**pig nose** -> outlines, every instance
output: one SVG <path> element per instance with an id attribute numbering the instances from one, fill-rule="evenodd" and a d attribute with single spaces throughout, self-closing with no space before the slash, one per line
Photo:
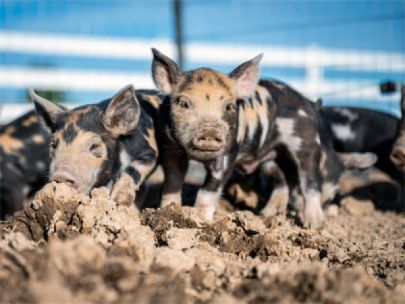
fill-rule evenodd
<path id="1" fill-rule="evenodd" d="M 73 177 L 69 174 L 65 172 L 55 172 L 51 177 L 50 181 L 55 181 L 55 182 L 67 184 L 69 186 L 75 189 L 79 188 L 78 187 L 77 183 Z"/>
<path id="2" fill-rule="evenodd" d="M 393 163 L 398 167 L 403 170 L 405 170 L 405 146 L 396 146 L 398 147 L 394 147 L 392 151 L 390 156 Z"/>
<path id="3" fill-rule="evenodd" d="M 195 147 L 202 150 L 211 151 L 217 151 L 223 146 L 224 140 L 223 136 L 214 128 L 206 128 L 199 132 L 199 134 L 193 139 L 193 143 Z"/>

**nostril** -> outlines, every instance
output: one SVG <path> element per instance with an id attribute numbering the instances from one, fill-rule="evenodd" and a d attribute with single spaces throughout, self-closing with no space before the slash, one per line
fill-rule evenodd
<path id="1" fill-rule="evenodd" d="M 217 136 L 199 136 L 198 139 L 198 141 L 209 141 L 218 143 L 222 143 L 222 138 Z"/>

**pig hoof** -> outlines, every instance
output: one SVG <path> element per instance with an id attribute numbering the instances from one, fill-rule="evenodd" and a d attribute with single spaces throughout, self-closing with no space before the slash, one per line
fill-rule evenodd
<path id="1" fill-rule="evenodd" d="M 211 222 L 213 221 L 215 212 L 216 211 L 215 208 L 213 208 L 209 206 L 197 206 L 197 210 L 198 209 L 200 214 L 206 221 Z"/>
<path id="2" fill-rule="evenodd" d="M 304 213 L 304 227 L 309 228 L 319 228 L 322 226 L 324 218 L 323 212 L 321 207 L 319 206 L 309 206 L 305 208 Z"/>
<path id="3" fill-rule="evenodd" d="M 130 205 L 134 202 L 135 198 L 135 197 L 134 193 L 130 193 L 130 191 L 126 190 L 124 191 L 118 192 L 114 197 L 113 195 L 112 200 L 116 202 L 120 205 Z"/>
<path id="4" fill-rule="evenodd" d="M 181 197 L 180 195 L 175 195 L 169 194 L 167 195 L 163 195 L 161 202 L 161 207 L 165 207 L 170 205 L 173 204 L 182 206 Z"/>

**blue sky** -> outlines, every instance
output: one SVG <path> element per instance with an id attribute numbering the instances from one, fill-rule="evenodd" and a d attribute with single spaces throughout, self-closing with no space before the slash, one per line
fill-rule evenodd
<path id="1" fill-rule="evenodd" d="M 184 2 L 184 24 L 186 41 L 200 41 L 245 44 L 260 44 L 297 47 L 315 45 L 326 48 L 405 53 L 405 1 L 283 1 L 189 0 Z M 133 38 L 173 38 L 172 0 L 97 1 L 93 0 L 67 1 L 28 0 L 24 1 L 1 0 L 0 5 L 0 29 L 50 33 L 66 33 L 76 35 Z M 110 60 L 75 58 L 64 56 L 44 56 L 29 54 L 8 53 L 2 52 L 0 56 L 0 65 L 16 66 L 21 65 L 46 64 L 63 69 L 75 68 L 113 70 L 135 70 L 146 71 L 150 66 L 150 62 L 127 60 Z M 325 76 L 330 78 L 349 77 L 371 80 L 390 78 L 405 80 L 404 75 L 400 73 L 372 73 L 332 71 L 325 71 Z M 304 70 L 279 68 L 265 70 L 266 76 L 273 76 L 277 78 L 302 77 Z M 10 90 L 2 87 L 1 99 L 13 100 L 21 98 L 22 90 Z M 80 99 L 80 92 L 72 92 L 72 97 Z M 194 66 L 192 62 L 186 62 L 186 67 Z M 229 69 L 224 66 L 218 68 Z"/>

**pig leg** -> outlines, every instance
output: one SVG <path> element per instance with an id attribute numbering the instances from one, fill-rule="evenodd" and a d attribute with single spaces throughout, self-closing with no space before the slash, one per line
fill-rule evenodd
<path id="1" fill-rule="evenodd" d="M 163 207 L 168 205 L 174 203 L 182 205 L 182 186 L 183 186 L 189 162 L 185 157 L 181 158 L 178 154 L 171 153 L 166 155 L 162 155 L 162 164 L 164 175 L 164 180 L 162 194 L 161 206 Z"/>
<path id="2" fill-rule="evenodd" d="M 318 144 L 315 142 L 308 146 L 307 149 L 300 150 L 296 155 L 299 155 L 298 162 L 298 168 L 301 191 L 304 199 L 304 214 L 303 223 L 305 227 L 317 228 L 321 226 L 323 221 L 323 213 L 321 205 L 321 178 L 319 166 L 320 162 L 320 149 Z"/>
<path id="3" fill-rule="evenodd" d="M 222 191 L 222 183 L 214 177 L 209 173 L 207 171 L 207 176 L 205 181 L 202 187 L 197 194 L 195 206 L 199 209 L 203 217 L 208 220 L 213 220 L 213 215 L 217 209 L 220 198 Z"/>
<path id="4" fill-rule="evenodd" d="M 113 186 L 111 194 L 111 198 L 119 204 L 130 205 L 135 201 L 136 191 L 138 191 L 140 187 L 144 181 L 150 174 L 156 166 L 156 161 L 153 157 L 152 159 L 142 160 L 136 160 L 130 163 L 130 164 L 120 175 L 116 180 Z"/>
<path id="5" fill-rule="evenodd" d="M 197 194 L 195 206 L 199 209 L 203 217 L 207 220 L 211 221 L 217 208 L 224 186 L 230 177 L 232 171 L 228 167 L 228 157 L 224 156 L 218 161 L 206 165 L 207 174 L 203 185 Z"/>
<path id="6" fill-rule="evenodd" d="M 268 178 L 272 178 L 275 182 L 275 186 L 272 192 L 270 197 L 265 206 L 260 212 L 263 216 L 268 217 L 274 216 L 278 214 L 285 214 L 286 212 L 289 199 L 289 189 L 284 174 L 274 161 L 270 161 L 265 163 L 261 166 L 261 170 L 264 175 Z"/>

